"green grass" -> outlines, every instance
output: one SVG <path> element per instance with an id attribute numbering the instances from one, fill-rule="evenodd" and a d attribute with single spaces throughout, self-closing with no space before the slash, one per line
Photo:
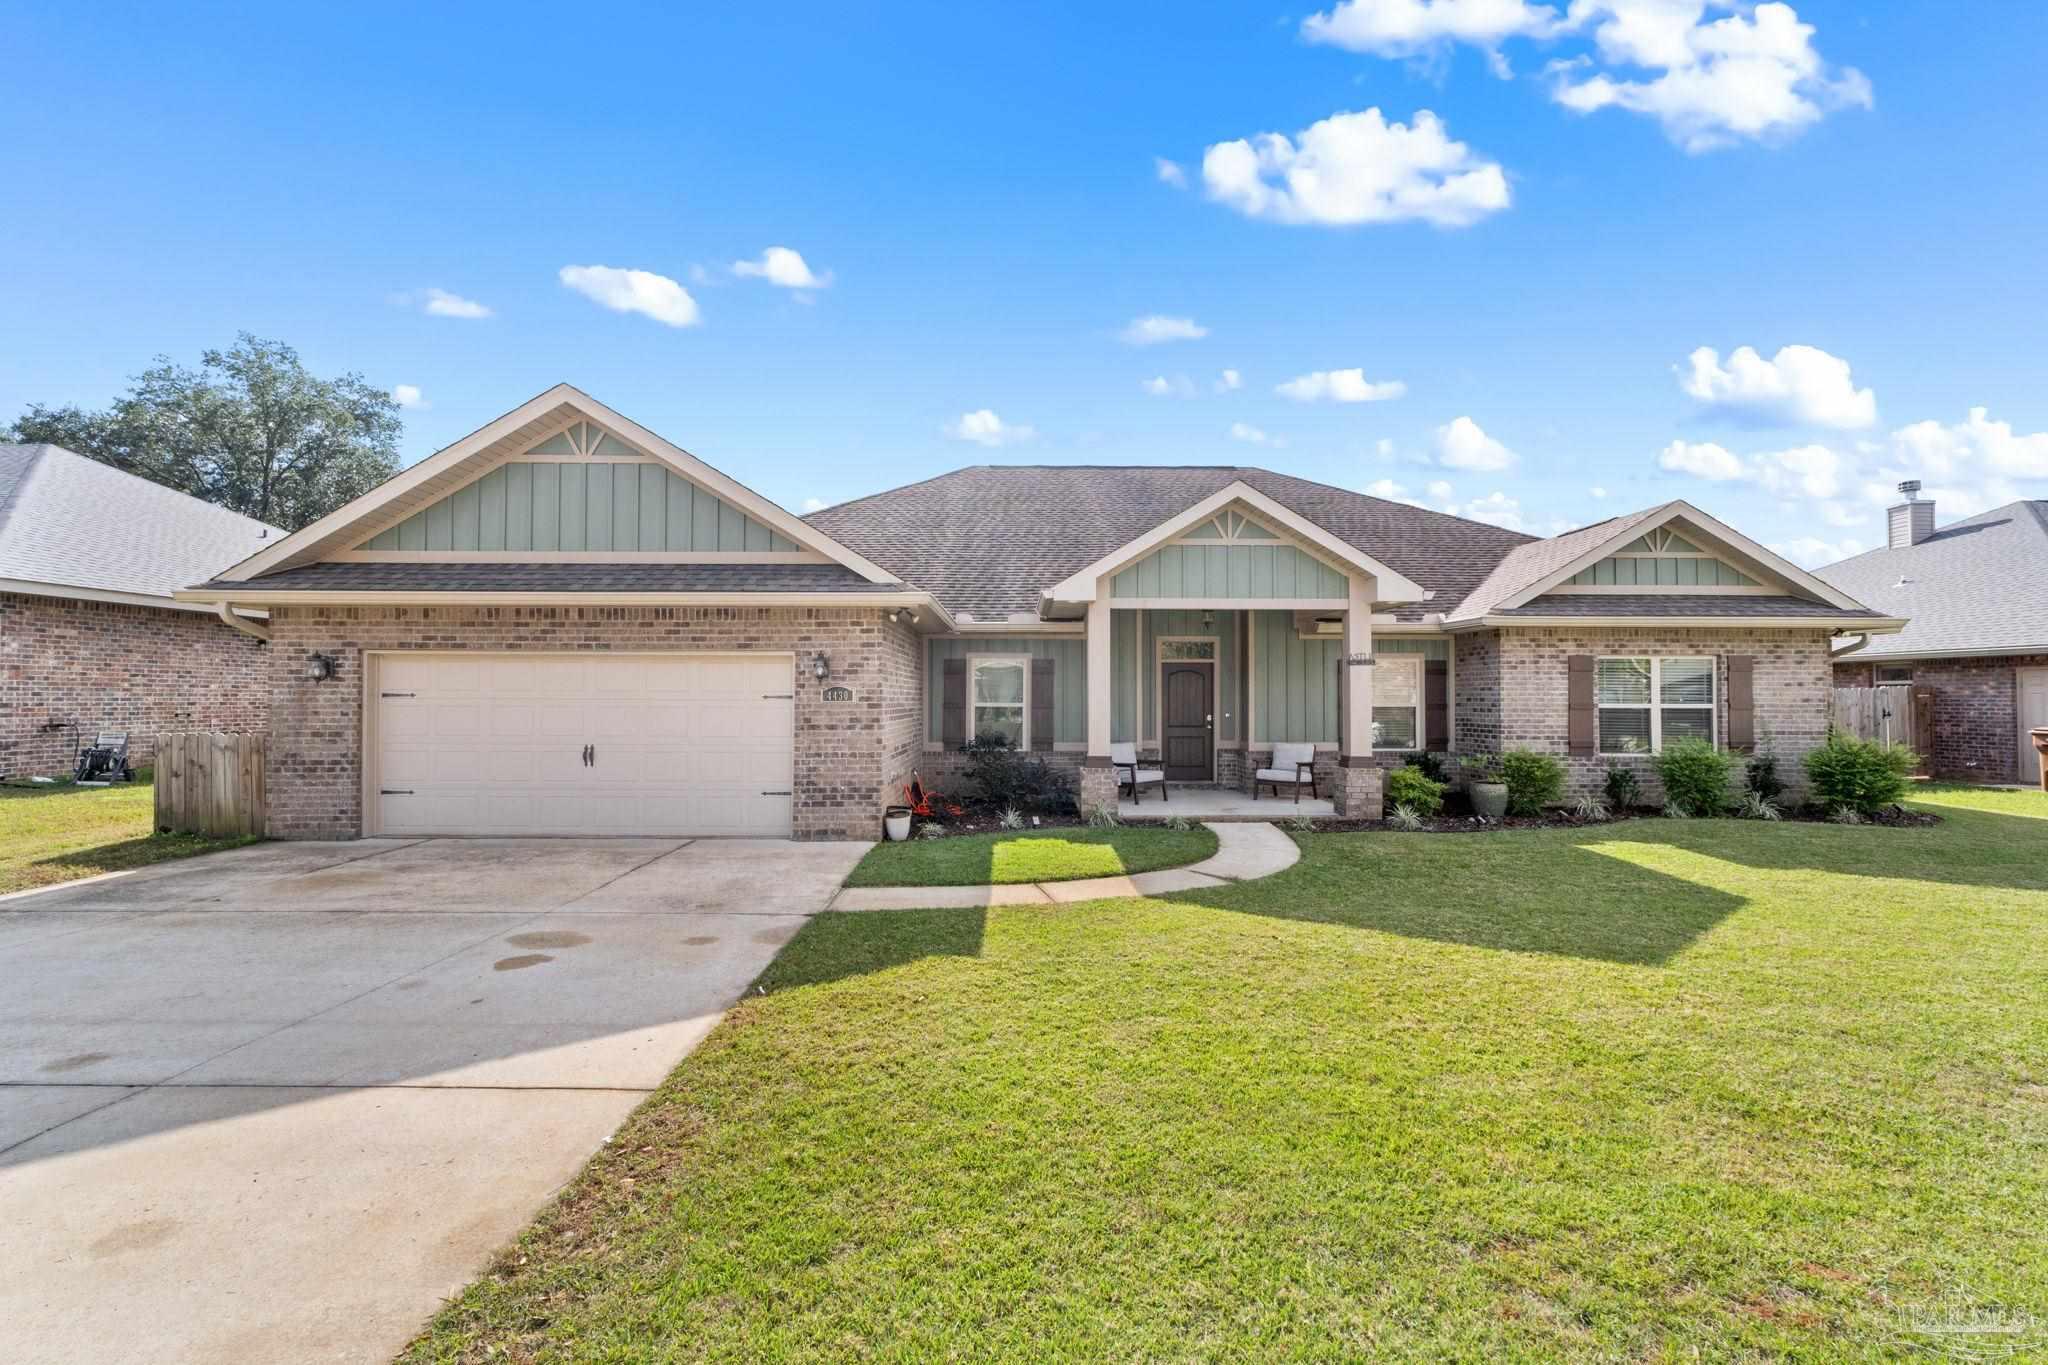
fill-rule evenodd
<path id="1" fill-rule="evenodd" d="M 1944 811 L 1955 808 L 2048 819 L 2048 794 L 2038 790 L 1993 788 L 1960 784 L 1931 784 L 1912 788 L 1909 799 L 1926 807 Z"/>
<path id="2" fill-rule="evenodd" d="M 963 836 L 878 844 L 848 876 L 847 886 L 942 886 L 1003 884 L 1080 879 L 1176 867 L 1203 860 L 1216 852 L 1217 840 L 1212 832 L 1199 825 L 1182 832 L 1157 827 L 1083 828 Z"/>
<path id="3" fill-rule="evenodd" d="M 0 895 L 255 842 L 250 836 L 211 838 L 195 835 L 162 835 L 152 832 L 153 798 L 149 771 L 145 768 L 134 783 L 98 788 L 69 785 L 0 787 Z"/>
<path id="4" fill-rule="evenodd" d="M 1303 862 L 1275 878 L 1166 900 L 815 917 L 735 1010 L 490 1272 L 435 1319 L 406 1360 L 1187 1359 L 1898 1359 L 1918 1314 L 1951 1310 L 2048 1314 L 2048 818 L 2048 801 L 1941 793 L 1946 823 L 1925 829 L 1670 820 L 1476 835 L 1305 834 Z"/>

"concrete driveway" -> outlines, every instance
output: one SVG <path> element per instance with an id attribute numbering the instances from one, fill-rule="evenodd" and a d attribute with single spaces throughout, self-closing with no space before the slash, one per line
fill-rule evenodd
<path id="1" fill-rule="evenodd" d="M 0 903 L 0 1316 L 7 1360 L 388 1360 L 444 1299 L 468 1282 L 701 1038 L 811 913 L 823 908 L 866 845 L 624 839 L 416 841 L 262 845 Z"/>

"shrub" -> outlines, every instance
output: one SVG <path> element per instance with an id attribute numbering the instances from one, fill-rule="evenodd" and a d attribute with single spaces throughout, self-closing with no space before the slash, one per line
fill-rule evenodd
<path id="1" fill-rule="evenodd" d="M 998 818 L 999 827 L 1005 830 L 1018 830 L 1024 827 L 1025 818 L 1022 812 L 1015 806 L 1008 806 L 1003 809 Z"/>
<path id="2" fill-rule="evenodd" d="M 1744 793 L 1737 807 L 1737 814 L 1743 818 L 1767 821 L 1777 821 L 1782 818 L 1780 809 L 1774 801 L 1754 789 Z"/>
<path id="3" fill-rule="evenodd" d="M 1418 765 L 1411 764 L 1388 772 L 1384 800 L 1396 807 L 1405 806 L 1420 818 L 1430 818 L 1440 813 L 1446 788 L 1444 783 L 1433 779 Z"/>
<path id="4" fill-rule="evenodd" d="M 1507 813 L 1518 816 L 1539 816 L 1546 807 L 1556 804 L 1562 799 L 1565 777 L 1564 765 L 1555 756 L 1527 749 L 1507 751 L 1501 758 L 1501 769 L 1508 792 Z"/>
<path id="5" fill-rule="evenodd" d="M 1121 825 L 1121 820 L 1115 807 L 1105 804 L 1097 804 L 1087 810 L 1085 818 L 1088 826 L 1094 828 L 1113 828 Z"/>
<path id="6" fill-rule="evenodd" d="M 1745 773 L 1745 785 L 1748 792 L 1768 802 L 1776 802 L 1784 791 L 1784 783 L 1777 775 L 1777 757 L 1767 735 L 1763 742 L 1747 763 Z"/>
<path id="7" fill-rule="evenodd" d="M 1593 795 L 1581 796 L 1574 806 L 1572 811 L 1577 818 L 1589 822 L 1604 822 L 1610 818 L 1609 808 L 1601 798 Z"/>
<path id="8" fill-rule="evenodd" d="M 1442 784 L 1447 784 L 1449 780 L 1448 766 L 1444 754 L 1428 751 L 1415 752 L 1409 759 L 1407 765 L 1418 770 L 1432 781 Z"/>
<path id="9" fill-rule="evenodd" d="M 1283 822 L 1285 828 L 1294 833 L 1313 833 L 1316 827 L 1314 819 L 1306 814 L 1299 814 L 1290 817 Z"/>
<path id="10" fill-rule="evenodd" d="M 1729 805 L 1734 758 L 1702 738 L 1684 738 L 1667 743 L 1654 762 L 1665 790 L 1668 804 L 1677 806 L 1693 817 L 1720 815 Z"/>
<path id="11" fill-rule="evenodd" d="M 1610 763 L 1606 769 L 1604 781 L 1605 798 L 1610 809 L 1616 812 L 1624 812 L 1639 804 L 1641 794 L 1639 777 L 1633 768 L 1619 763 Z"/>
<path id="12" fill-rule="evenodd" d="M 1497 783 L 1502 781 L 1501 760 L 1498 756 L 1486 754 L 1467 754 L 1458 759 L 1465 779 L 1469 783 Z"/>
<path id="13" fill-rule="evenodd" d="M 1396 829 L 1411 832 L 1423 830 L 1425 823 L 1424 817 L 1411 806 L 1406 804 L 1396 804 L 1387 818 L 1389 824 Z"/>
<path id="14" fill-rule="evenodd" d="M 1682 820 L 1691 818 L 1691 812 L 1685 808 L 1673 802 L 1667 802 L 1662 810 L 1663 817 L 1669 819 Z"/>
<path id="15" fill-rule="evenodd" d="M 1005 739 L 991 735 L 966 745 L 963 750 L 967 758 L 966 780 L 971 800 L 985 809 L 1062 814 L 1074 808 L 1074 790 L 1071 775 L 1041 759 L 1014 749 Z"/>
<path id="16" fill-rule="evenodd" d="M 1865 817 L 1902 799 L 1907 789 L 1907 780 L 1919 762 L 1914 754 L 1901 747 L 1890 748 L 1835 731 L 1824 744 L 1808 753 L 1805 762 L 1816 802 L 1830 811 L 1851 810 Z"/>
<path id="17" fill-rule="evenodd" d="M 1185 815 L 1174 814 L 1167 817 L 1163 822 L 1163 827 L 1167 830 L 1177 832 L 1189 832 L 1192 828 L 1192 824 Z"/>

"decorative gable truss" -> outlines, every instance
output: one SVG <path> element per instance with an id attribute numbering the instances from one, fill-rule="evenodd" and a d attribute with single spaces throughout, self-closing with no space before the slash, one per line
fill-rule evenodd
<path id="1" fill-rule="evenodd" d="M 1769 592 L 1784 591 L 1779 587 L 1765 587 L 1759 580 L 1724 559 L 1703 550 L 1666 526 L 1640 536 L 1551 589 L 1564 594 L 1583 589 L 1613 588 L 1633 590 L 1677 588 L 1711 592 L 1722 589 L 1742 589 Z"/>
<path id="2" fill-rule="evenodd" d="M 579 421 L 375 534 L 338 559 L 376 561 L 418 559 L 422 553 L 503 557 L 501 552 L 561 554 L 743 555 L 747 562 L 825 562 L 822 554 L 802 551 L 796 542 L 594 423 Z"/>

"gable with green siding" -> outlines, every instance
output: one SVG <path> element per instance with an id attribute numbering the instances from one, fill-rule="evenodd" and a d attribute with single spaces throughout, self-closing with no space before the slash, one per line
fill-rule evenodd
<path id="1" fill-rule="evenodd" d="M 1349 597 L 1346 574 L 1289 544 L 1251 544 L 1235 542 L 1220 544 L 1177 543 L 1165 545 L 1111 576 L 1111 598 L 1309 599 L 1343 602 Z"/>
<path id="2" fill-rule="evenodd" d="M 614 439 L 603 435 L 593 444 L 599 459 L 525 460 L 503 465 L 383 531 L 357 548 L 372 551 L 758 552 L 787 553 L 800 549 L 794 542 L 658 462 L 601 462 L 604 455 L 623 457 L 636 453 L 623 446 L 607 449 Z M 553 454 L 550 441 L 533 452 Z"/>
<path id="3" fill-rule="evenodd" d="M 1721 560 L 1701 555 L 1632 555 L 1624 553 L 1598 561 L 1566 581 L 1573 586 L 1758 587 L 1757 581 Z"/>

